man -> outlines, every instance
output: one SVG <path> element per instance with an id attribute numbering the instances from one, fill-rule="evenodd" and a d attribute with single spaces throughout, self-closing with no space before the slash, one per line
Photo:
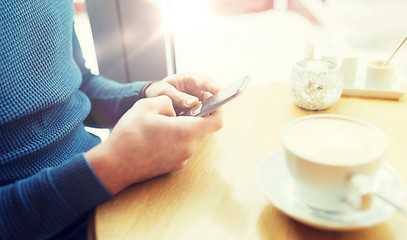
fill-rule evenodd
<path id="1" fill-rule="evenodd" d="M 89 211 L 99 204 L 108 200 L 121 190 L 132 184 L 182 168 L 204 138 L 222 127 L 222 118 L 219 110 L 206 117 L 181 117 L 176 115 L 194 106 L 201 100 L 218 91 L 219 87 L 210 80 L 198 75 L 174 75 L 157 82 L 139 82 L 123 85 L 92 74 L 84 66 L 84 60 L 73 27 L 74 8 L 71 0 L 46 1 L 17 0 L 0 2 L 0 23 L 0 179 L 0 239 L 84 239 Z M 114 127 L 107 140 L 101 144 L 99 138 L 85 131 L 85 126 Z"/>

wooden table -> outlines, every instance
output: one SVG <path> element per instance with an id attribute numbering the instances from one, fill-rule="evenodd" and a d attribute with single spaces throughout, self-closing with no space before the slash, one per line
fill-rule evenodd
<path id="1" fill-rule="evenodd" d="M 303 110 L 295 106 L 289 95 L 286 81 L 267 84 L 250 86 L 240 97 L 224 106 L 224 128 L 208 139 L 189 161 L 187 167 L 180 171 L 156 178 L 130 187 L 108 202 L 98 207 L 95 214 L 96 234 L 99 240 L 112 239 L 277 239 L 407 239 L 407 220 L 400 214 L 396 214 L 386 222 L 367 229 L 350 232 L 332 232 L 315 229 L 292 220 L 272 205 L 262 193 L 257 182 L 256 170 L 261 161 L 274 151 L 281 148 L 280 131 L 287 122 L 298 117 L 311 114 L 328 113 L 342 114 L 357 117 L 368 121 L 383 129 L 389 138 L 390 146 L 385 159 L 393 168 L 397 170 L 403 179 L 407 180 L 407 95 L 398 101 L 347 97 L 342 97 L 336 105 L 326 111 L 314 112 Z"/>

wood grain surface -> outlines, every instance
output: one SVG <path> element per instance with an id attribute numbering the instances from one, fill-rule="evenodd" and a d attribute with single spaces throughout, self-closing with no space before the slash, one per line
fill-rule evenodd
<path id="1" fill-rule="evenodd" d="M 352 116 L 368 121 L 382 129 L 388 137 L 390 144 L 384 160 L 397 170 L 403 179 L 407 180 L 407 97 L 403 96 L 399 101 L 348 97 L 343 97 L 331 109 L 316 112 L 303 110 L 294 105 L 289 94 L 286 81 L 251 86 L 239 97 L 224 106 L 224 128 L 205 141 L 183 170 L 169 174 L 129 187 L 110 201 L 98 207 L 95 213 L 95 231 L 98 240 L 113 239 L 250 239 L 370 239 L 407 239 L 407 219 L 397 213 L 386 222 L 366 229 L 349 232 L 340 232 L 324 231 L 312 228 L 292 220 L 272 205 L 261 192 L 257 179 L 256 172 L 261 161 L 274 151 L 281 148 L 280 131 L 285 124 L 295 118 L 310 114 L 331 113 Z"/>

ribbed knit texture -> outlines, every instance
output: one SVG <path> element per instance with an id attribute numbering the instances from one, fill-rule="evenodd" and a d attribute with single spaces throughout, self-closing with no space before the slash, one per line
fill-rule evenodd
<path id="1" fill-rule="evenodd" d="M 78 227 L 85 229 L 88 210 L 113 197 L 100 182 L 82 154 L 99 143 L 100 139 L 85 131 L 83 123 L 95 126 L 113 126 L 116 122 L 133 103 L 139 99 L 141 90 L 147 82 L 140 82 L 123 85 L 101 77 L 92 75 L 84 66 L 84 61 L 76 36 L 73 31 L 73 17 L 74 13 L 72 0 L 22 0 L 14 1 L 0 1 L 0 169 L 0 239 L 43 239 L 62 238 L 67 236 Z"/>

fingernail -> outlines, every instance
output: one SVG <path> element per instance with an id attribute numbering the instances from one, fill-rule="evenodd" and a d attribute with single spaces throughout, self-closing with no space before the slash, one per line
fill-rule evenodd
<path id="1" fill-rule="evenodd" d="M 201 108 L 198 108 L 191 111 L 192 116 L 193 115 L 197 115 L 196 114 L 200 113 Z"/>
<path id="2" fill-rule="evenodd" d="M 191 109 L 191 115 L 198 115 L 196 114 L 200 113 L 202 106 L 202 104 L 200 103 L 198 104 Z"/>

